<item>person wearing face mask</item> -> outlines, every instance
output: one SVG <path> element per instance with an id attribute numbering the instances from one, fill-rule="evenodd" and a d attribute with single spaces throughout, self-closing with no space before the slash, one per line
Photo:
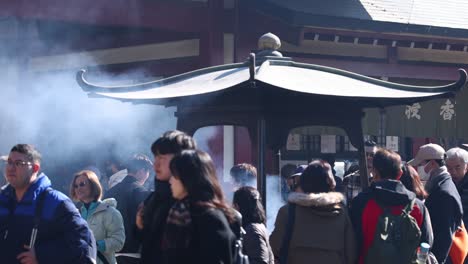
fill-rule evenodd
<path id="1" fill-rule="evenodd" d="M 416 167 L 418 174 L 419 175 L 421 180 L 424 184 L 425 185 L 429 179 L 430 178 L 430 174 L 427 172 L 426 171 L 426 167 L 427 163 Z"/>
<path id="2" fill-rule="evenodd" d="M 436 257 L 439 263 L 451 263 L 448 257 L 452 242 L 452 238 L 455 232 L 460 225 L 462 220 L 463 212 L 460 195 L 458 193 L 455 185 L 445 165 L 446 154 L 444 149 L 439 145 L 431 143 L 421 146 L 414 159 L 408 162 L 408 165 L 417 166 L 419 174 L 422 180 L 426 179 L 426 190 L 429 194 L 425 202 L 430 214 L 432 222 L 434 237 L 434 243 L 431 250 Z"/>

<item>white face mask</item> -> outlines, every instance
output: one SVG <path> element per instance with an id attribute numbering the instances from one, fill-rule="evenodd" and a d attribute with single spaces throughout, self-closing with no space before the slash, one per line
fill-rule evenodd
<path id="1" fill-rule="evenodd" d="M 425 166 L 426 168 L 427 164 L 419 166 L 418 165 L 417 171 L 419 175 L 421 180 L 423 181 L 427 181 L 430 177 L 430 174 L 425 171 Z"/>

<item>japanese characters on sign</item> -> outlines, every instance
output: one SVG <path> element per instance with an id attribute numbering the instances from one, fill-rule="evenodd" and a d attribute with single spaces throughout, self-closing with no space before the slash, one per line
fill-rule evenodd
<path id="1" fill-rule="evenodd" d="M 410 106 L 406 106 L 405 114 L 407 117 L 407 119 L 415 118 L 419 120 L 421 119 L 421 115 L 419 113 L 419 109 L 420 111 L 421 107 L 420 103 L 414 103 L 414 104 Z"/>
<path id="2" fill-rule="evenodd" d="M 456 114 L 455 110 L 455 106 L 454 103 L 452 103 L 450 99 L 447 99 L 444 104 L 441 105 L 440 110 L 440 115 L 444 121 L 445 120 L 451 121 Z M 421 116 L 420 111 L 422 107 L 420 103 L 415 103 L 412 105 L 407 105 L 405 111 L 405 115 L 408 120 L 413 119 L 421 120 Z"/>
<path id="3" fill-rule="evenodd" d="M 448 98 L 444 105 L 442 105 L 440 109 L 441 109 L 440 114 L 443 118 L 443 120 L 452 120 L 452 119 L 455 114 L 454 106 Z"/>

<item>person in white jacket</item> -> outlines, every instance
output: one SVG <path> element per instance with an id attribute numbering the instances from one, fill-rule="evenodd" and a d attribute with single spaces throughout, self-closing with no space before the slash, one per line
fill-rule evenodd
<path id="1" fill-rule="evenodd" d="M 80 209 L 81 215 L 87 222 L 96 239 L 98 252 L 97 263 L 102 264 L 108 263 L 112 264 L 116 263 L 115 253 L 121 250 L 125 241 L 125 233 L 122 216 L 116 208 L 117 203 L 115 199 L 111 198 L 107 199 L 101 201 L 102 193 L 102 188 L 95 173 L 89 170 L 84 170 L 75 174 L 70 189 L 70 195 L 73 200 L 79 201 L 83 204 Z"/>

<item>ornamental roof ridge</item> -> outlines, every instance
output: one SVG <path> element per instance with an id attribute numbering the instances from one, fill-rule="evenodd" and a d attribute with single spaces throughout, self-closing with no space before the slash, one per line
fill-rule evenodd
<path id="1" fill-rule="evenodd" d="M 465 70 L 459 69 L 459 79 L 453 83 L 441 86 L 416 86 L 390 82 L 331 67 L 319 65 L 296 62 L 289 58 L 272 54 L 266 55 L 265 49 L 256 53 L 251 53 L 246 61 L 239 63 L 226 64 L 204 68 L 162 79 L 138 84 L 114 86 L 96 85 L 85 79 L 86 70 L 81 70 L 76 74 L 76 79 L 81 88 L 91 96 L 99 96 L 108 97 L 124 101 L 147 100 L 178 99 L 183 97 L 217 93 L 234 88 L 242 89 L 255 87 L 266 93 L 272 93 L 271 88 L 302 94 L 319 96 L 338 97 L 342 100 L 354 100 L 359 99 L 366 100 L 362 104 L 368 107 L 378 104 L 384 106 L 410 103 L 443 97 L 452 97 L 458 91 L 462 89 L 467 81 L 467 74 Z M 276 52 L 268 47 L 276 46 L 270 43 L 266 50 Z M 252 90 L 246 90 L 246 95 Z"/>

